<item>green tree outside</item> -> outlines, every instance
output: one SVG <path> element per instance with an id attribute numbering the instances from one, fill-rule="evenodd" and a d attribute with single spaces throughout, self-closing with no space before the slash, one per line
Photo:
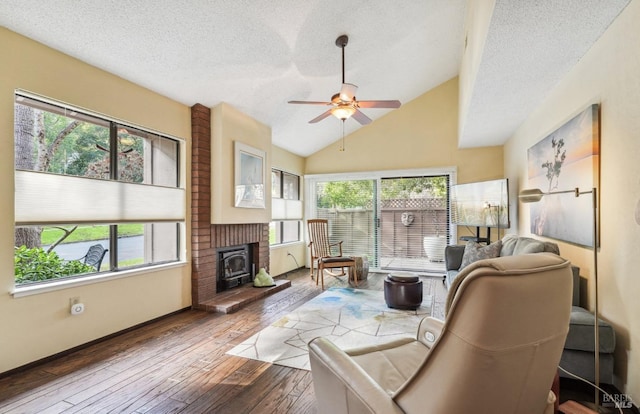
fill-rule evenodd
<path id="1" fill-rule="evenodd" d="M 106 124 L 94 123 L 75 116 L 69 117 L 61 109 L 43 110 L 34 105 L 15 103 L 15 151 L 16 169 L 104 179 L 110 179 L 109 167 L 110 129 Z M 66 226 L 52 227 L 32 226 L 18 227 L 15 231 L 15 264 L 16 280 L 18 284 L 56 278 L 95 271 L 92 267 L 77 261 L 63 261 L 53 250 L 59 243 L 100 240 L 109 238 L 109 225 L 93 226 Z M 124 128 L 118 131 L 118 180 L 141 183 L 144 178 L 144 152 L 145 138 L 131 134 Z M 122 236 L 143 234 L 143 224 L 118 225 L 118 234 Z M 48 251 L 42 250 L 41 245 L 49 245 Z"/>
<path id="2" fill-rule="evenodd" d="M 340 181 L 319 183 L 316 189 L 318 197 L 318 208 L 345 208 L 372 207 L 375 180 L 354 180 L 352 181 Z M 409 198 L 422 198 L 426 197 L 443 198 L 447 196 L 447 178 L 443 176 L 429 177 L 396 178 L 382 181 L 381 194 L 383 200 Z"/>

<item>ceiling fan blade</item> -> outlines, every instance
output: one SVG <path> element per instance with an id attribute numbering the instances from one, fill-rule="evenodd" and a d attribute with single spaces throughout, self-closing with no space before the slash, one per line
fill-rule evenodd
<path id="1" fill-rule="evenodd" d="M 342 101 L 349 102 L 354 100 L 355 96 L 355 94 L 358 88 L 356 85 L 348 83 L 343 83 L 342 86 L 340 93 L 340 98 Z"/>
<path id="2" fill-rule="evenodd" d="M 367 125 L 371 123 L 373 119 L 371 119 L 359 110 L 356 110 L 352 117 L 354 119 L 362 125 Z"/>
<path id="3" fill-rule="evenodd" d="M 400 101 L 396 100 L 370 100 L 366 101 L 358 101 L 357 105 L 361 108 L 399 108 L 401 105 Z"/>
<path id="4" fill-rule="evenodd" d="M 323 113 L 310 121 L 308 122 L 311 123 L 316 123 L 326 118 L 331 115 L 331 110 L 328 110 Z"/>
<path id="5" fill-rule="evenodd" d="M 311 101 L 288 101 L 289 104 L 299 104 L 318 105 L 332 105 L 332 103 L 331 102 Z"/>

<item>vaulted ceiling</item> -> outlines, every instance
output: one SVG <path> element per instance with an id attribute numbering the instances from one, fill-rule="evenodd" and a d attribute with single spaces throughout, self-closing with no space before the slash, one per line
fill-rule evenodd
<path id="1" fill-rule="evenodd" d="M 345 52 L 346 82 L 358 85 L 357 99 L 399 99 L 404 104 L 459 74 L 467 36 L 465 21 L 471 2 L 493 6 L 492 2 L 457 0 L 301 0 L 155 0 L 76 1 L 72 0 L 3 0 L 0 4 L 0 24 L 20 34 L 187 105 L 199 103 L 212 107 L 224 101 L 272 128 L 273 144 L 305 157 L 342 137 L 342 122 L 332 117 L 313 125 L 307 122 L 327 109 L 319 106 L 286 104 L 290 100 L 328 101 L 341 87 L 341 51 L 334 42 L 341 33 L 350 36 Z M 608 27 L 630 0 L 550 0 L 534 1 L 496 0 L 473 80 L 459 138 L 460 146 L 501 145 L 558 81 L 562 78 Z M 391 111 L 387 109 L 362 109 L 373 121 Z M 352 119 L 345 121 L 345 134 L 362 127 Z"/>

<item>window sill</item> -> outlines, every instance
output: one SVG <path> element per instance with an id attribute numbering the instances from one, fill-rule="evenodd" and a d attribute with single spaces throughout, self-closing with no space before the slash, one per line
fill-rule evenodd
<path id="1" fill-rule="evenodd" d="M 11 294 L 14 298 L 18 298 L 50 292 L 113 280 L 138 275 L 156 272 L 162 270 L 181 267 L 188 264 L 184 261 L 180 261 L 148 267 L 112 272 L 107 272 L 95 274 L 80 278 L 64 279 L 46 283 L 15 287 Z"/>

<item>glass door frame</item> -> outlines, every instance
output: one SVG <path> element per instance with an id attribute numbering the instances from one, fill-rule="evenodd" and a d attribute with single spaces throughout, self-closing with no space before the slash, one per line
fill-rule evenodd
<path id="1" fill-rule="evenodd" d="M 305 221 L 310 218 L 314 218 L 317 204 L 316 184 L 320 182 L 341 181 L 373 180 L 378 183 L 374 186 L 377 193 L 373 195 L 375 203 L 374 207 L 375 227 L 375 255 L 376 259 L 380 259 L 380 242 L 379 235 L 381 211 L 381 180 L 387 178 L 415 177 L 426 176 L 436 176 L 449 175 L 449 187 L 457 184 L 457 167 L 438 167 L 436 168 L 410 169 L 400 170 L 389 170 L 358 172 L 330 173 L 326 174 L 308 174 L 304 176 L 304 190 L 305 194 L 304 211 Z M 451 217 L 449 217 L 448 227 L 449 229 L 449 240 L 457 240 L 457 227 L 451 223 Z M 374 267 L 370 262 L 370 270 L 376 272 L 380 272 L 379 260 L 376 260 L 377 263 Z M 304 226 L 304 238 L 307 245 L 309 241 L 308 230 L 306 224 Z M 308 248 L 305 262 L 308 267 L 310 263 L 310 258 Z"/>

